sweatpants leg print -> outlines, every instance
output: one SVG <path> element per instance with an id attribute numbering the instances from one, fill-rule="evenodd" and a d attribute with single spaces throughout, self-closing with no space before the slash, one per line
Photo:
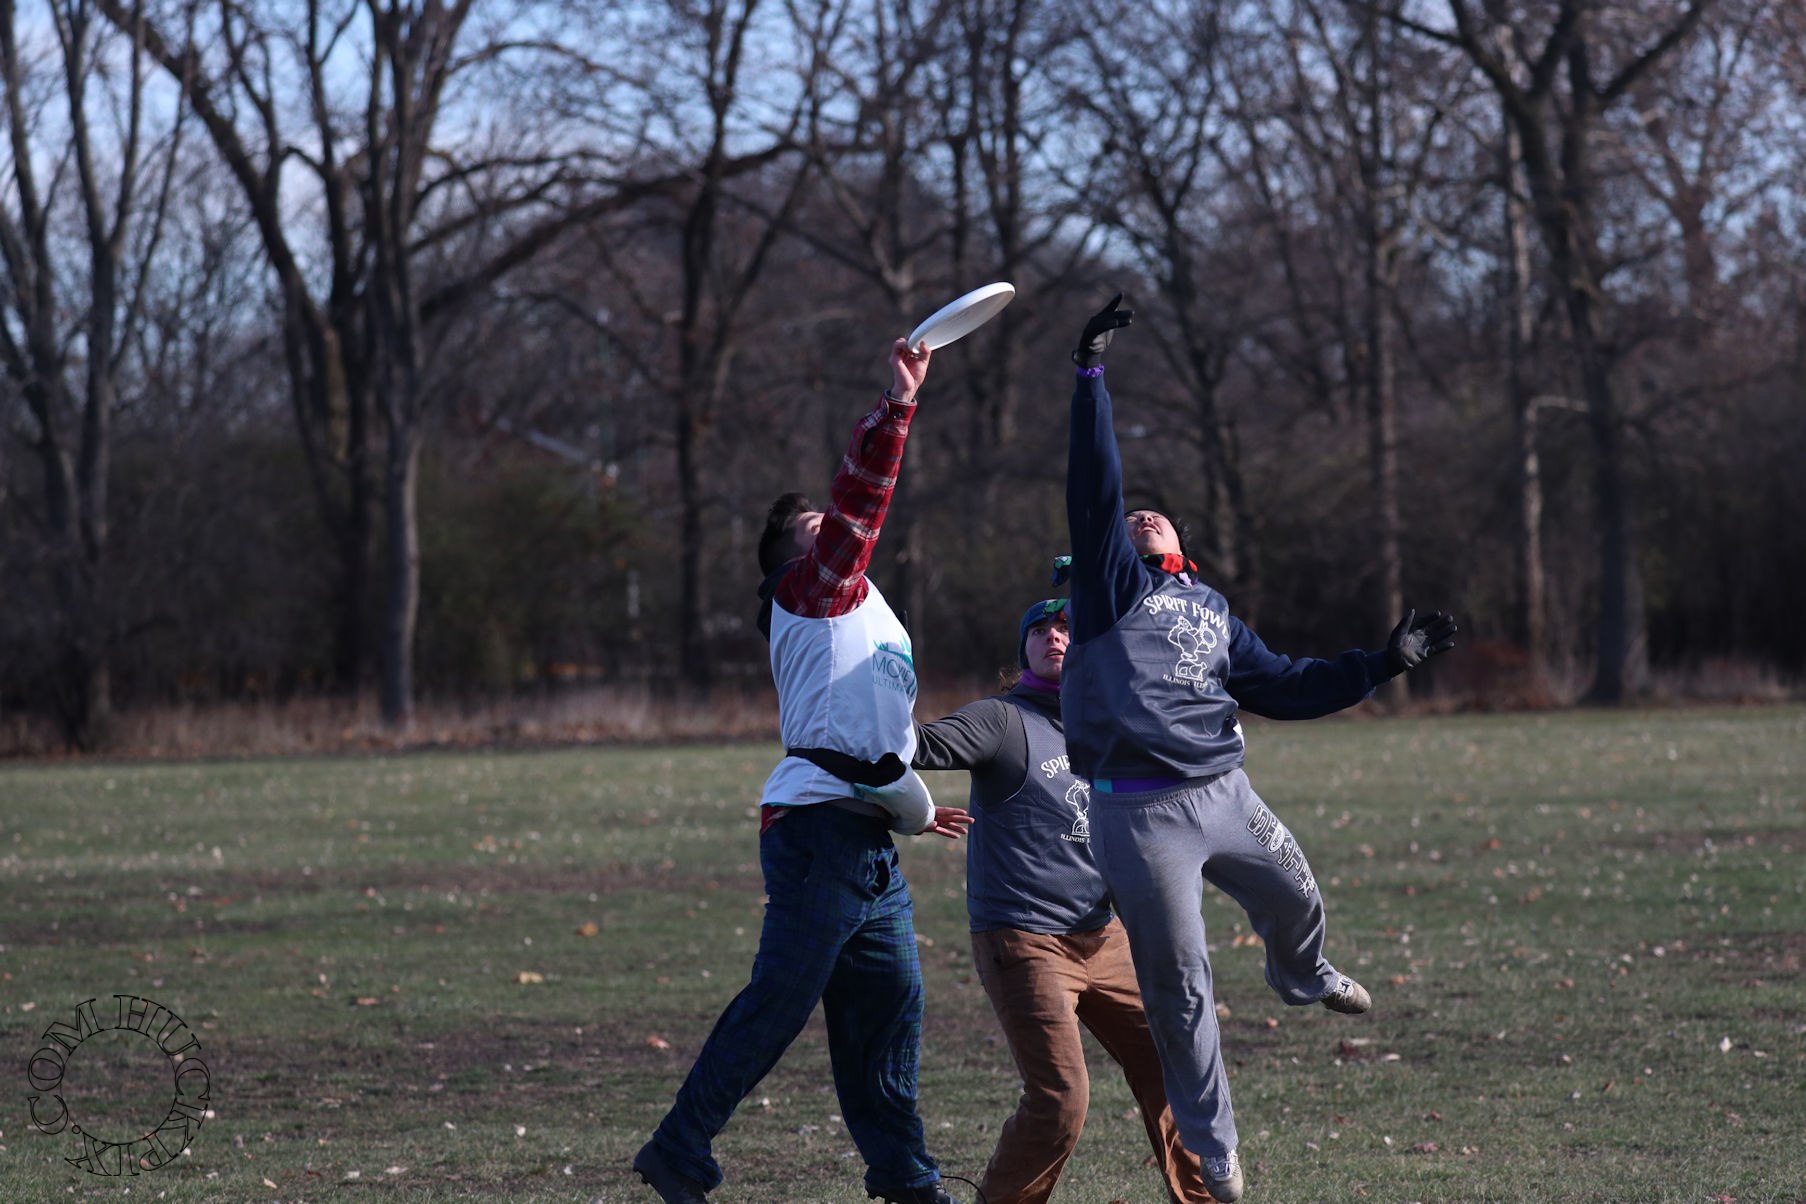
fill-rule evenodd
<path id="1" fill-rule="evenodd" d="M 1176 1127 L 1187 1148 L 1201 1157 L 1223 1157 L 1238 1144 L 1220 1040 L 1201 904 L 1206 881 L 1219 888 L 1244 908 L 1267 950 L 1267 980 L 1289 1005 L 1315 1003 L 1336 984 L 1336 971 L 1322 956 L 1325 925 L 1321 899 L 1303 854 L 1289 832 L 1255 794 L 1243 771 L 1238 770 L 1155 793 L 1091 794 L 1091 847 L 1127 932 L 1141 993 L 1160 1060 Z"/>

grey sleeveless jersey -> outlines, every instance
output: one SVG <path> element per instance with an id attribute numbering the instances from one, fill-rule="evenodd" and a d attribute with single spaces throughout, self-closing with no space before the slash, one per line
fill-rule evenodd
<path id="1" fill-rule="evenodd" d="M 1094 864 L 1089 844 L 1089 787 L 1071 772 L 1062 731 L 1048 717 L 1016 699 L 1007 698 L 1022 721 L 1028 751 L 1023 784 L 1010 798 L 973 807 L 976 819 L 969 832 L 967 898 L 972 932 L 1010 928 L 1045 934 L 1093 931 L 1111 919 L 1102 875 Z"/>
<path id="2" fill-rule="evenodd" d="M 1062 716 L 1074 772 L 1088 780 L 1103 778 L 1199 777 L 1224 772 L 1242 764 L 1244 749 L 1236 702 L 1226 690 L 1231 633 L 1227 600 L 1211 587 L 1164 576 L 1109 632 L 1067 650 L 1061 681 Z"/>

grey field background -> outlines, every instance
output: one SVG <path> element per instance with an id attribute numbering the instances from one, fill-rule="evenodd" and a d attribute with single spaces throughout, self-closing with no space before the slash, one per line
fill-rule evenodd
<path id="1" fill-rule="evenodd" d="M 0 768 L 0 1065 L 0 1198 L 194 1201 L 507 1198 L 540 1201 L 652 1201 L 625 1166 L 663 1110 L 719 1011 L 745 981 L 762 914 L 753 808 L 774 747 L 699 746 L 208 763 L 42 765 Z M 1249 729 L 1253 781 L 1306 847 L 1331 907 L 1332 955 L 1374 989 L 1375 1013 L 1355 1020 L 1277 1003 L 1238 909 L 1216 897 L 1206 903 L 1252 1201 L 1806 1201 L 1806 875 L 1806 708 L 1254 723 Z M 25 1063 L 45 1026 L 87 997 L 154 997 L 194 1026 L 213 1076 L 215 1115 L 179 1164 L 129 1181 L 100 1180 L 63 1165 L 61 1141 L 27 1131 Z M 904 842 L 928 991 L 920 1109 L 944 1169 L 976 1180 L 1017 1091 L 1014 1072 L 969 962 L 960 847 L 919 837 Z M 819 1016 L 722 1136 L 723 1201 L 861 1201 L 860 1164 L 837 1118 Z M 1094 1045 L 1091 1116 L 1056 1202 L 1156 1201 L 1161 1194 L 1128 1093 Z M 72 1110 L 121 1130 L 165 1107 L 166 1073 L 117 1043 L 78 1050 L 67 1081 Z M 959 775 L 937 776 L 937 795 L 964 798 Z"/>

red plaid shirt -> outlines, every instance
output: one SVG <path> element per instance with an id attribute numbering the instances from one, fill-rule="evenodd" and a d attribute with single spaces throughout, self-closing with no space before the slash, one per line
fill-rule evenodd
<path id="1" fill-rule="evenodd" d="M 789 565 L 772 599 L 790 613 L 806 619 L 828 619 L 848 613 L 866 599 L 865 571 L 897 485 L 897 466 L 903 462 L 903 441 L 909 438 L 909 421 L 916 413 L 915 401 L 893 401 L 887 388 L 876 409 L 859 420 L 828 495 L 828 502 L 813 547 Z"/>

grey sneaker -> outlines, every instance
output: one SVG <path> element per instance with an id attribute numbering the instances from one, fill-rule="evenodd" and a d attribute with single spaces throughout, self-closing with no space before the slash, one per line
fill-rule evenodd
<path id="1" fill-rule="evenodd" d="M 1320 1000 L 1324 1007 L 1332 1011 L 1349 1015 L 1363 1014 L 1370 1010 L 1372 1002 L 1368 991 L 1348 976 L 1341 975 L 1336 986 Z"/>
<path id="2" fill-rule="evenodd" d="M 1240 1199 L 1244 1191 L 1244 1182 L 1238 1151 L 1232 1150 L 1224 1158 L 1202 1158 L 1201 1163 L 1203 1181 L 1211 1196 L 1224 1204 L 1231 1204 Z"/>
<path id="3" fill-rule="evenodd" d="M 633 1168 L 647 1185 L 657 1192 L 664 1204 L 707 1204 L 706 1192 L 701 1184 L 685 1176 L 669 1163 L 653 1143 L 649 1141 L 636 1155 L 632 1163 Z"/>

